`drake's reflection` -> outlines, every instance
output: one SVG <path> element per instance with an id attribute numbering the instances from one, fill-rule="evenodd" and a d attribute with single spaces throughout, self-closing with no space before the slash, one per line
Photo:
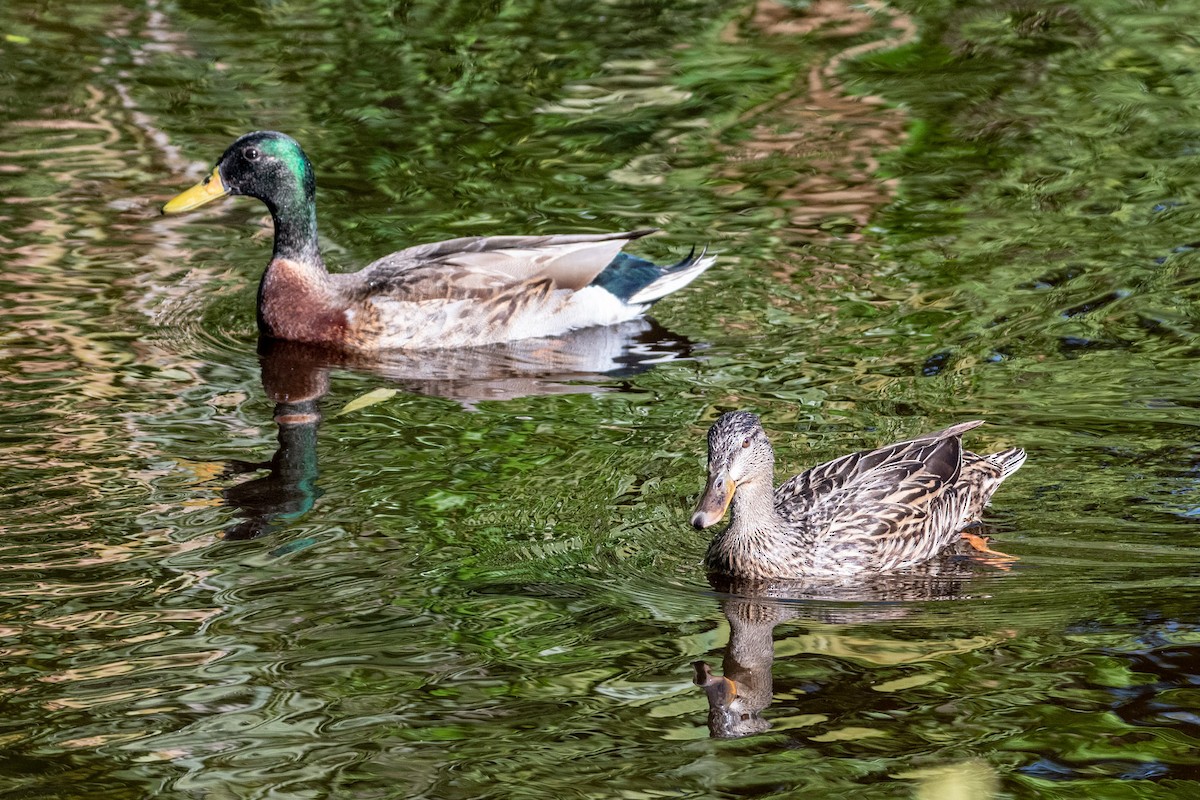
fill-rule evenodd
<path id="1" fill-rule="evenodd" d="M 224 530 L 224 538 L 231 540 L 252 539 L 270 532 L 276 523 L 299 517 L 312 508 L 318 496 L 317 432 L 321 418 L 319 401 L 329 390 L 329 353 L 317 348 L 264 338 L 258 343 L 264 393 L 276 403 L 273 416 L 278 429 L 278 447 L 271 459 L 262 462 L 232 461 L 227 463 L 222 476 L 229 477 L 264 470 L 268 473 L 222 490 L 224 504 L 236 509 L 239 520 Z"/>
<path id="2" fill-rule="evenodd" d="M 527 396 L 606 391 L 611 388 L 611 381 L 644 372 L 658 364 L 690 356 L 694 347 L 688 339 L 671 333 L 645 317 L 619 325 L 584 329 L 560 337 L 525 340 L 482 348 L 390 354 L 369 358 L 301 343 L 264 338 L 258 343 L 264 393 L 275 402 L 274 420 L 278 427 L 278 449 L 272 458 L 263 462 L 228 461 L 221 476 L 226 478 L 266 470 L 265 474 L 223 489 L 223 503 L 236 509 L 238 520 L 223 532 L 227 540 L 244 540 L 262 536 L 282 522 L 301 516 L 312 508 L 318 496 L 317 434 L 321 418 L 319 402 L 328 391 L 330 369 L 340 368 L 371 372 L 406 391 L 457 400 L 468 408 L 483 400 L 503 400 Z M 610 382 L 610 386 L 596 384 L 601 380 Z"/>
<path id="3" fill-rule="evenodd" d="M 973 577 L 993 568 L 985 561 L 965 554 L 971 549 L 965 544 L 945 557 L 899 575 L 884 576 L 851 585 L 846 583 L 738 581 L 711 576 L 710 581 L 717 591 L 730 594 L 722 600 L 722 609 L 730 625 L 730 636 L 722 662 L 723 675 L 717 675 L 705 661 L 694 662 L 694 682 L 706 691 L 709 709 L 707 722 L 712 738 L 738 738 L 767 731 L 772 725 L 763 715 L 773 698 L 774 628 L 784 621 L 805 620 L 828 625 L 862 624 L 900 618 L 910 613 L 901 602 L 964 599 L 964 586 Z M 838 649 L 837 635 L 827 637 L 829 650 Z M 880 641 L 879 648 L 889 648 L 890 642 Z"/>

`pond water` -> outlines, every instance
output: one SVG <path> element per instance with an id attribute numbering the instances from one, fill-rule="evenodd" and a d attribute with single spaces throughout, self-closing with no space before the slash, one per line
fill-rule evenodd
<path id="1" fill-rule="evenodd" d="M 390 798 L 833 797 L 877 798 L 1194 797 L 1200 794 L 1200 449 L 1197 440 L 1200 93 L 1200 8 L 1181 3 L 900 0 L 894 4 L 725 0 L 261 2 L 12 0 L 0 6 L 0 434 L 4 441 L 0 511 L 0 795 L 19 797 Z M 262 205 L 242 198 L 166 219 L 156 207 L 204 174 L 234 136 L 265 127 L 299 138 L 316 166 L 326 260 L 350 270 L 404 244 L 478 233 L 592 232 L 658 226 L 667 232 L 630 248 L 665 261 L 708 243 L 720 260 L 699 282 L 655 306 L 654 321 L 492 351 L 411 356 L 368 365 L 257 341 L 253 300 L 271 237 Z M 700 563 L 708 539 L 686 524 L 703 482 L 704 432 L 718 414 L 739 407 L 762 414 L 785 476 L 822 459 L 977 417 L 990 422 L 966 438 L 972 450 L 1025 446 L 1030 460 L 999 492 L 987 519 L 994 547 L 1020 559 L 1004 568 L 965 559 L 848 597 L 741 598 L 708 586 Z M 736 673 L 744 709 L 722 715 L 694 679 Z"/>

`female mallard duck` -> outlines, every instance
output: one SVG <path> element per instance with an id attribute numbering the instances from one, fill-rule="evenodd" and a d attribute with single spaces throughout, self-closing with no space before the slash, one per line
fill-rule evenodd
<path id="1" fill-rule="evenodd" d="M 774 452 L 757 416 L 741 411 L 723 414 L 709 430 L 708 481 L 691 523 L 699 530 L 719 523 L 732 501 L 731 524 L 715 537 L 705 555 L 709 573 L 755 580 L 837 576 L 884 572 L 913 566 L 934 557 L 958 538 L 963 528 L 977 520 L 999 484 L 1023 465 L 1026 454 L 1019 447 L 982 456 L 963 450 L 961 434 L 982 424 L 973 420 L 883 448 L 850 454 L 814 467 L 773 489 Z"/>
<path id="2" fill-rule="evenodd" d="M 618 323 L 638 316 L 657 300 L 687 285 L 713 263 L 714 257 L 692 255 L 667 268 L 620 252 L 625 242 L 653 233 L 651 229 L 612 234 L 470 237 L 417 246 L 392 253 L 351 274 L 330 274 L 318 250 L 314 171 L 298 142 L 279 132 L 261 131 L 241 136 L 223 154 L 206 180 L 169 201 L 163 208 L 164 214 L 186 211 L 228 194 L 256 197 L 267 205 L 274 221 L 274 252 L 258 289 L 258 323 L 263 333 L 273 337 L 369 352 L 393 348 L 422 349 L 473 346 L 532 337 L 558 335 L 577 328 Z"/>

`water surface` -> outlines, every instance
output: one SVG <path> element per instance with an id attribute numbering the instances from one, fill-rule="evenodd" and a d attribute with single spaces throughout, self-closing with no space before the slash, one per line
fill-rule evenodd
<path id="1" fill-rule="evenodd" d="M 1192 797 L 1200 780 L 1197 617 L 1196 262 L 1197 10 L 1159 4 L 930 2 L 877 5 L 718 2 L 246 4 L 77 1 L 0 7 L 0 298 L 0 433 L 4 442 L 0 556 L 0 791 L 21 797 L 771 797 Z M 254 288 L 270 247 L 263 208 L 242 198 L 175 219 L 156 216 L 157 205 L 201 176 L 233 137 L 254 128 L 283 129 L 301 140 L 317 168 L 323 241 L 330 264 L 352 269 L 406 243 L 472 234 L 666 228 L 636 252 L 667 260 L 708 242 L 721 258 L 701 282 L 655 307 L 656 323 L 486 352 L 356 363 L 301 348 L 259 346 L 254 328 Z M 988 520 L 994 546 L 1021 559 L 1007 570 L 965 560 L 853 596 L 741 599 L 708 586 L 700 564 L 706 541 L 686 524 L 703 482 L 704 429 L 733 407 L 761 412 L 786 475 L 825 458 L 976 417 L 990 421 L 967 440 L 974 450 L 1024 445 L 1030 460 L 999 492 Z M 756 676 L 745 719 L 711 713 L 696 661 L 717 675 L 744 667 Z"/>

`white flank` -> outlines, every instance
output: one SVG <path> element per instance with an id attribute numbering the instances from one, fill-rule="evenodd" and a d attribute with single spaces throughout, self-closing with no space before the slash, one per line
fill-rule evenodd
<path id="1" fill-rule="evenodd" d="M 625 303 L 606 290 L 593 286 L 588 286 L 565 297 L 557 309 L 530 309 L 512 322 L 509 338 L 515 339 L 538 336 L 556 335 L 575 329 L 593 326 L 614 324 L 634 318 L 646 309 L 644 305 L 633 306 Z"/>

